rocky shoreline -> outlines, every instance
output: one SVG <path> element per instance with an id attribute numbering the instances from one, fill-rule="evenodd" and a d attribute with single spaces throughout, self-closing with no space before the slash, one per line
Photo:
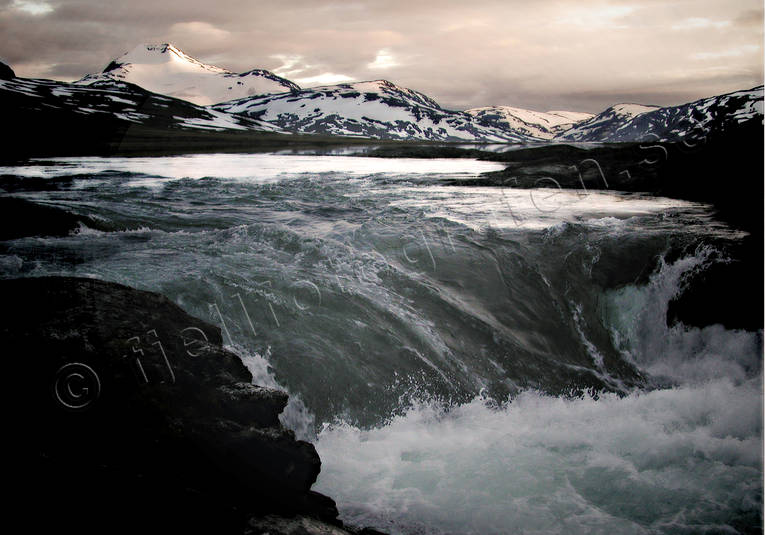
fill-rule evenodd
<path id="1" fill-rule="evenodd" d="M 355 531 L 342 526 L 333 499 L 310 490 L 322 465 L 313 445 L 298 439 L 278 422 L 288 399 L 284 392 L 252 385 L 252 376 L 237 356 L 221 348 L 221 330 L 189 315 L 163 296 L 96 279 L 57 277 L 0 280 L 0 290 L 5 299 L 0 330 L 19 394 L 18 431 L 13 437 L 23 459 L 20 473 L 10 482 L 15 491 L 14 513 L 33 531 L 79 532 L 302 533 L 377 533 L 372 530 Z"/>

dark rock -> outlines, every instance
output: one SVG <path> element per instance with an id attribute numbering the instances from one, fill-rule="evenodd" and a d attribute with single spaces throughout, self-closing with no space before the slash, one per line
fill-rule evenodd
<path id="1" fill-rule="evenodd" d="M 666 322 L 670 325 L 681 321 L 684 325 L 701 327 L 718 323 L 729 329 L 742 329 L 752 331 L 763 329 L 763 245 L 761 237 L 750 235 L 735 244 L 729 244 L 718 246 L 724 253 L 724 257 L 705 269 L 691 274 L 686 282 L 686 289 L 669 303 Z"/>
<path id="2" fill-rule="evenodd" d="M 102 72 L 105 73 L 113 71 L 118 69 L 122 67 L 122 64 L 118 63 L 117 62 L 113 60 L 106 66 Z"/>
<path id="3" fill-rule="evenodd" d="M 312 444 L 298 440 L 277 422 L 287 400 L 285 393 L 251 385 L 252 377 L 239 358 L 221 347 L 221 330 L 190 316 L 163 296 L 99 280 L 59 277 L 0 280 L 0 292 L 6 305 L 0 315 L 0 331 L 9 374 L 19 380 L 18 429 L 11 435 L 22 451 L 22 477 L 7 484 L 16 491 L 18 505 L 14 509 L 38 530 L 118 531 L 242 533 L 248 516 L 270 514 L 290 516 L 298 514 L 339 525 L 333 500 L 309 490 L 320 470 L 320 460 Z"/>
<path id="4" fill-rule="evenodd" d="M 98 228 L 97 222 L 86 216 L 76 215 L 56 207 L 39 204 L 15 197 L 0 197 L 0 240 L 7 240 L 30 236 L 66 236 L 82 225 Z"/>
<path id="5" fill-rule="evenodd" d="M 11 67 L 4 63 L 0 61 L 0 79 L 11 79 L 17 77 Z"/>
<path id="6" fill-rule="evenodd" d="M 0 189 L 8 193 L 23 192 L 53 191 L 70 188 L 74 180 L 73 176 L 53 177 L 48 178 L 34 177 L 23 177 L 12 175 L 0 175 Z"/>

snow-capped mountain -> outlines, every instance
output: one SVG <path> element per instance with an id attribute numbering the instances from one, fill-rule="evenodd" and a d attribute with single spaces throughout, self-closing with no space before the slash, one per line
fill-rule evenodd
<path id="1" fill-rule="evenodd" d="M 158 45 L 140 45 L 131 51 L 114 60 L 100 73 L 87 75 L 75 83 L 82 85 L 89 85 L 96 82 L 108 80 L 130 82 L 150 91 L 189 101 L 198 105 L 207 105 L 255 95 L 265 95 L 300 90 L 297 85 L 266 70 L 256 69 L 241 73 L 234 73 L 221 68 L 205 64 L 187 55 L 173 45 L 165 43 Z"/>
<path id="2" fill-rule="evenodd" d="M 210 108 L 198 106 L 186 101 L 152 93 L 132 84 L 110 80 L 93 82 L 85 85 L 39 79 L 16 78 L 0 80 L 0 102 L 14 113 L 38 117 L 55 117 L 58 121 L 67 118 L 85 118 L 116 123 L 138 124 L 164 128 L 218 131 L 231 130 L 249 130 L 269 132 L 279 132 L 278 128 L 270 124 L 242 116 L 227 114 Z"/>
<path id="3" fill-rule="evenodd" d="M 530 135 L 505 128 L 485 124 L 473 115 L 465 112 L 445 110 L 436 102 L 422 93 L 397 86 L 385 80 L 323 86 L 289 93 L 241 99 L 212 106 L 216 110 L 239 114 L 265 121 L 292 132 L 388 139 L 432 140 L 439 141 L 501 141 L 522 142 L 539 140 Z"/>
<path id="4" fill-rule="evenodd" d="M 715 133 L 722 133 L 744 122 L 751 120 L 762 121 L 763 111 L 763 86 L 756 88 L 702 99 L 682 105 L 661 108 L 631 104 L 615 106 L 559 135 L 554 139 L 564 141 L 624 142 L 637 141 L 678 141 L 688 137 L 697 137 Z"/>
<path id="5" fill-rule="evenodd" d="M 749 90 L 744 90 L 702 99 L 683 105 L 653 109 L 633 116 L 612 121 L 607 128 L 603 128 L 598 131 L 591 129 L 587 131 L 587 123 L 583 123 L 576 128 L 562 134 L 559 138 L 581 141 L 625 142 L 630 141 L 678 141 L 688 138 L 699 138 L 709 135 L 721 134 L 747 121 L 763 121 L 763 85 Z"/>
<path id="6" fill-rule="evenodd" d="M 661 108 L 657 107 L 631 103 L 622 103 L 610 107 L 598 114 L 575 125 L 571 128 L 560 133 L 555 136 L 559 140 L 578 141 L 598 141 L 605 140 L 612 136 L 615 131 L 635 117 Z"/>
<path id="7" fill-rule="evenodd" d="M 170 44 L 140 46 L 110 63 L 102 73 L 86 76 L 74 84 L 83 87 L 103 88 L 104 83 L 129 82 L 149 91 L 209 107 L 205 117 L 216 117 L 217 124 L 229 128 L 244 125 L 244 116 L 257 121 L 247 123 L 257 130 L 269 128 L 275 131 L 384 139 L 450 141 L 507 142 L 561 141 L 606 142 L 662 140 L 679 140 L 692 130 L 725 128 L 725 124 L 745 120 L 762 109 L 760 87 L 758 104 L 757 90 L 714 97 L 675 107 L 662 108 L 637 104 L 617 104 L 596 115 L 565 111 L 538 112 L 507 106 L 479 107 L 462 112 L 444 109 L 435 101 L 422 93 L 382 80 L 325 86 L 301 90 L 295 83 L 260 69 L 238 74 L 197 61 Z"/>
<path id="8" fill-rule="evenodd" d="M 376 139 L 443 141 L 452 142 L 581 142 L 676 141 L 692 135 L 725 132 L 744 122 L 763 120 L 763 87 L 712 97 L 679 106 L 661 108 L 636 104 L 617 104 L 596 115 L 564 111 L 539 112 L 506 106 L 490 106 L 461 111 L 446 110 L 425 94 L 381 80 L 300 89 L 296 84 L 261 69 L 238 74 L 194 60 L 170 44 L 143 45 L 111 62 L 101 74 L 89 75 L 74 83 L 17 78 L 10 67 L 0 63 L 0 100 L 14 117 L 31 117 L 46 124 L 89 118 L 108 123 L 112 130 L 138 124 L 152 128 L 213 131 L 242 130 L 258 132 L 314 134 Z"/>
<path id="9" fill-rule="evenodd" d="M 87 75 L 75 83 L 85 85 L 108 81 L 130 82 L 150 91 L 189 101 L 199 105 L 222 104 L 215 109 L 262 117 L 266 121 L 295 132 L 393 139 L 459 140 L 476 141 L 522 141 L 550 139 L 576 122 L 589 118 L 591 114 L 568 112 L 551 112 L 543 113 L 507 107 L 482 108 L 460 112 L 445 110 L 429 97 L 415 91 L 398 87 L 387 81 L 364 82 L 321 87 L 303 91 L 294 83 L 265 70 L 258 69 L 239 74 L 203 63 L 187 55 L 171 44 L 140 46 L 110 63 L 102 73 Z M 305 112 L 316 109 L 304 104 L 303 99 L 321 102 L 320 111 Z M 235 106 L 227 105 L 232 101 L 238 101 Z M 269 113 L 261 113 L 267 107 Z"/>
<path id="10" fill-rule="evenodd" d="M 595 116 L 589 113 L 562 111 L 556 111 L 540 112 L 507 106 L 490 106 L 465 110 L 470 114 L 479 119 L 481 123 L 499 128 L 511 130 L 540 139 L 551 139 L 578 124 Z"/>

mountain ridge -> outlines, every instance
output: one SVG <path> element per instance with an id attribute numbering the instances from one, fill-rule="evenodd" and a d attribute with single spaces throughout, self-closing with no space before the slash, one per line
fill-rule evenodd
<path id="1" fill-rule="evenodd" d="M 102 117 L 137 124 L 156 124 L 162 127 L 213 130 L 257 130 L 276 132 L 281 131 L 272 125 L 241 116 L 223 114 L 211 108 L 199 106 L 187 101 L 151 92 L 139 86 L 122 81 L 106 80 L 95 81 L 85 86 L 79 84 L 40 79 L 31 79 L 17 77 L 10 79 L 0 79 L 0 94 L 6 102 L 14 104 L 16 109 L 37 112 L 60 110 L 82 116 Z"/>
<path id="2" fill-rule="evenodd" d="M 150 91 L 186 100 L 198 105 L 208 105 L 253 95 L 258 95 L 298 90 L 299 85 L 264 69 L 252 69 L 239 74 L 219 67 L 206 64 L 188 55 L 170 43 L 139 45 L 129 52 L 111 61 L 102 72 L 87 75 L 74 83 L 84 85 L 107 80 L 131 82 Z"/>
<path id="3" fill-rule="evenodd" d="M 466 112 L 446 110 L 430 97 L 412 89 L 400 87 L 387 80 L 368 81 L 322 86 L 286 93 L 247 98 L 216 104 L 211 108 L 224 112 L 243 115 L 269 123 L 294 133 L 324 134 L 383 139 L 413 139 L 435 141 L 465 141 L 530 142 L 537 140 L 531 136 L 485 124 Z"/>
<path id="4" fill-rule="evenodd" d="M 509 106 L 489 106 L 469 109 L 465 111 L 478 118 L 483 122 L 500 127 L 511 128 L 528 135 L 542 139 L 550 139 L 574 126 L 593 117 L 593 114 L 581 112 L 555 111 L 540 112 Z"/>
<path id="5" fill-rule="evenodd" d="M 417 91 L 401 87 L 385 79 L 351 83 L 379 85 L 372 92 L 382 93 L 380 100 L 388 99 L 396 110 L 387 110 L 394 113 L 369 113 L 365 115 L 369 121 L 356 117 L 357 123 L 342 118 L 340 114 L 329 112 L 326 117 L 308 127 L 299 113 L 285 112 L 297 116 L 291 121 L 284 117 L 274 119 L 276 124 L 293 132 L 359 136 L 367 135 L 372 138 L 385 139 L 410 139 L 445 141 L 469 141 L 526 142 L 552 138 L 561 128 L 552 131 L 527 119 L 531 117 L 541 117 L 542 122 L 548 122 L 558 114 L 589 117 L 578 112 L 538 112 L 513 108 L 517 113 L 528 117 L 519 128 L 491 121 L 483 117 L 472 118 L 470 111 L 447 110 L 430 97 Z M 102 72 L 87 75 L 74 83 L 87 85 L 108 80 L 131 82 L 150 91 L 186 100 L 199 105 L 210 105 L 220 109 L 224 104 L 251 98 L 268 98 L 272 95 L 305 91 L 342 92 L 348 84 L 301 89 L 297 84 L 263 69 L 252 69 L 238 74 L 215 66 L 206 64 L 186 54 L 179 48 L 169 43 L 139 45 L 129 52 L 111 61 Z M 397 117 L 391 125 L 389 115 L 397 115 L 403 101 L 409 101 L 411 117 Z M 273 84 L 245 89 L 249 80 L 270 81 Z M 391 93 L 399 93 L 398 103 L 392 103 Z M 210 88 L 210 79 L 217 79 L 215 88 Z M 426 115 L 433 120 L 418 124 Z M 225 90 L 220 89 L 219 80 L 224 80 Z M 277 97 L 273 101 L 282 103 L 286 99 Z M 204 75 L 205 83 L 199 82 L 200 75 Z M 189 70 L 196 71 L 193 77 L 189 74 Z"/>
<path id="6" fill-rule="evenodd" d="M 580 124 L 576 127 L 556 137 L 558 141 L 588 141 L 615 142 L 646 141 L 677 141 L 696 136 L 722 132 L 742 123 L 763 115 L 763 85 L 756 87 L 704 98 L 675 106 L 659 107 L 649 107 L 641 105 L 628 105 L 651 109 L 640 111 L 629 116 L 618 117 L 608 116 L 609 111 L 621 105 L 612 106 L 591 120 Z"/>
<path id="7" fill-rule="evenodd" d="M 218 130 L 237 130 L 368 139 L 484 143 L 508 143 L 674 141 L 691 138 L 701 132 L 726 131 L 741 123 L 763 117 L 762 86 L 705 98 L 676 106 L 661 107 L 632 103 L 616 104 L 597 114 L 566 111 L 541 112 L 509 106 L 484 106 L 463 111 L 446 109 L 428 95 L 383 79 L 304 88 L 267 70 L 257 69 L 236 73 L 195 59 L 170 43 L 140 45 L 110 62 L 102 72 L 88 75 L 73 83 L 17 78 L 9 66 L 0 74 L 7 79 L 0 89 L 0 94 L 12 95 L 9 100 L 38 111 L 48 108 L 79 114 L 111 115 L 120 122 L 160 124 L 164 127 Z M 163 105 L 180 110 L 176 116 L 160 110 Z M 20 94 L 37 98 L 21 102 Z M 153 97 L 135 97 L 143 91 Z M 109 97 L 103 90 L 118 92 Z"/>

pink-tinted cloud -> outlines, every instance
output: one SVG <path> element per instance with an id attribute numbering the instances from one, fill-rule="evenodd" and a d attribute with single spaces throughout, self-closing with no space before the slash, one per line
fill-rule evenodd
<path id="1" fill-rule="evenodd" d="M 622 99 L 667 105 L 763 83 L 761 0 L 605 0 L 597 1 L 567 0 L 487 0 L 468 3 L 455 0 L 366 0 L 344 1 L 300 0 L 275 1 L 223 0 L 216 2 L 185 0 L 148 1 L 0 0 L 0 57 L 10 63 L 20 75 L 72 79 L 103 68 L 111 59 L 141 43 L 171 41 L 193 57 L 239 72 L 260 66 L 309 85 L 331 80 L 387 79 L 424 92 L 452 109 L 502 103 L 535 109 L 572 109 L 595 112 Z"/>

